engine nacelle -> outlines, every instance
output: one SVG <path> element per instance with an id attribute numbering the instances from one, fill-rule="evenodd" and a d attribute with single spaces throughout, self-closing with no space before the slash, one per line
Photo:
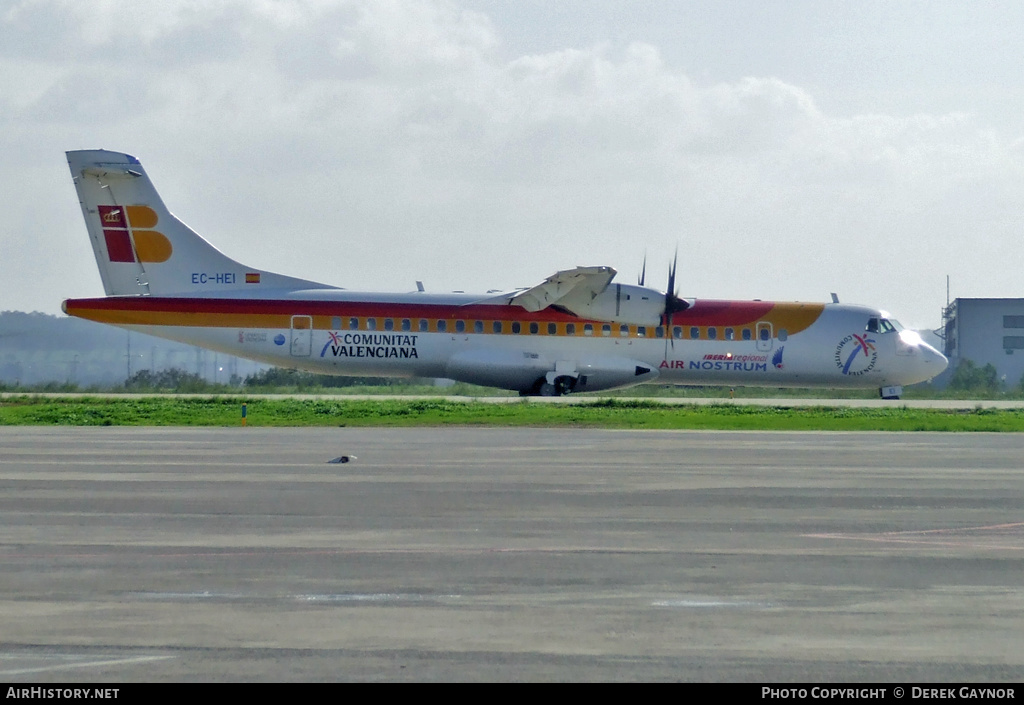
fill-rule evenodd
<path id="1" fill-rule="evenodd" d="M 665 310 L 666 298 L 664 294 L 653 289 L 639 286 L 619 284 L 611 284 L 602 292 L 592 299 L 588 295 L 584 297 L 569 295 L 557 303 L 581 317 L 618 323 L 627 323 L 637 325 L 658 325 Z"/>

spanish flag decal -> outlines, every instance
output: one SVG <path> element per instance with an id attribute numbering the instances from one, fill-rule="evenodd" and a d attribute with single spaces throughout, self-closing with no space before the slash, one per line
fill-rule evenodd
<path id="1" fill-rule="evenodd" d="M 245 283 L 250 284 L 260 284 L 260 273 L 245 273 Z"/>

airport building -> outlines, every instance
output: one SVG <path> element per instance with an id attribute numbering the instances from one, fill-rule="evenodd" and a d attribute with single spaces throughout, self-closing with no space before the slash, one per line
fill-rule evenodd
<path id="1" fill-rule="evenodd" d="M 944 352 L 950 361 L 949 368 L 935 383 L 944 387 L 961 361 L 970 360 L 979 368 L 991 363 L 996 369 L 998 377 L 1005 387 L 1017 387 L 1024 377 L 1024 298 L 957 298 L 944 310 L 942 333 L 944 340 Z"/>

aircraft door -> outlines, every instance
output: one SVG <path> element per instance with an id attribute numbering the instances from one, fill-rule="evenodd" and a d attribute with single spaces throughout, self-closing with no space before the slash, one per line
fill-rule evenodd
<path id="1" fill-rule="evenodd" d="M 300 357 L 310 357 L 312 349 L 312 316 L 304 315 L 291 316 L 291 332 L 290 355 Z"/>
<path id="2" fill-rule="evenodd" d="M 773 327 L 770 322 L 763 321 L 756 323 L 756 346 L 758 350 L 766 352 L 771 350 L 773 345 Z"/>

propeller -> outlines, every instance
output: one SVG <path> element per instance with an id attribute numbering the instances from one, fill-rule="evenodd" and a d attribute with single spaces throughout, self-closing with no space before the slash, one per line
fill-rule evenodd
<path id="1" fill-rule="evenodd" d="M 665 305 L 663 317 L 666 331 L 666 336 L 674 350 L 674 337 L 672 329 L 672 322 L 673 314 L 684 311 L 689 307 L 689 303 L 679 297 L 676 288 L 676 276 L 678 260 L 678 249 L 677 247 L 673 262 L 669 270 L 668 283 L 665 295 Z"/>
<path id="2" fill-rule="evenodd" d="M 645 252 L 643 261 L 642 270 L 638 278 L 638 286 L 645 286 L 646 262 L 646 252 Z"/>

